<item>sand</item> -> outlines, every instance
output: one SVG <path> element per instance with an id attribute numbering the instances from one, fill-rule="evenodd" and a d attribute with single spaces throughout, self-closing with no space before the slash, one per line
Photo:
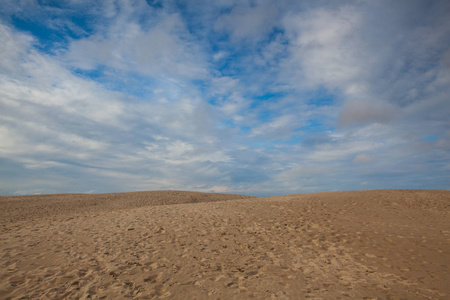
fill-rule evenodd
<path id="1" fill-rule="evenodd" d="M 0 299 L 120 299 L 128 298 L 145 299 L 303 299 L 307 298 L 320 299 L 450 299 L 450 191 L 388 190 L 381 191 L 336 192 L 292 195 L 263 198 L 250 198 L 246 196 L 184 192 L 148 192 L 94 195 L 55 195 L 12 197 L 0 197 Z"/>

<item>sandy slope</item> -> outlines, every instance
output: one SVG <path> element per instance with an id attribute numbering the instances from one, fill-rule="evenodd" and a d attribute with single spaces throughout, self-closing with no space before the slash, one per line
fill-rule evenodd
<path id="1" fill-rule="evenodd" d="M 194 298 L 228 299 L 233 298 L 289 298 L 342 299 L 347 298 L 450 299 L 450 191 L 396 191 L 338 192 L 292 195 L 264 198 L 252 198 L 215 202 L 188 203 L 201 201 L 226 200 L 231 196 L 180 192 L 159 192 L 100 195 L 96 196 L 68 195 L 25 197 L 16 198 L 0 197 L 0 299 L 70 298 L 120 299 L 125 297 L 146 299 L 173 298 L 179 299 Z M 184 202 L 189 204 L 154 205 Z"/>
<path id="2" fill-rule="evenodd" d="M 81 213 L 90 212 L 108 211 L 159 205 L 190 203 L 220 201 L 234 199 L 252 198 L 254 197 L 229 194 L 191 192 L 181 191 L 147 191 L 145 192 L 113 193 L 103 194 L 61 194 L 26 196 L 0 197 L 0 202 L 2 210 L 0 210 L 0 224 L 24 220 L 38 219 L 45 217 L 53 217 L 60 214 L 67 215 L 77 215 Z"/>

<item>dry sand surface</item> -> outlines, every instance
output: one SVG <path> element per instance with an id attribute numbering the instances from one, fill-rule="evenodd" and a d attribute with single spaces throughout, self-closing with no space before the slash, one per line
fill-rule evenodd
<path id="1" fill-rule="evenodd" d="M 251 298 L 326 299 L 356 298 L 361 299 L 450 299 L 450 191 L 437 191 L 388 190 L 382 191 L 336 192 L 257 198 L 233 195 L 180 192 L 148 192 L 94 195 L 57 195 L 14 197 L 0 197 L 0 299 L 120 299 L 127 298 L 150 299 L 168 298 L 181 299 L 247 299 Z"/>

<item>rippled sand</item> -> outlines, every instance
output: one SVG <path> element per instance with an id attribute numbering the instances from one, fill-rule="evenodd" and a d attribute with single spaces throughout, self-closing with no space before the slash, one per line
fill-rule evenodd
<path id="1" fill-rule="evenodd" d="M 119 299 L 123 298 L 154 299 L 165 298 L 184 299 L 313 298 L 318 299 L 371 298 L 414 299 L 450 299 L 450 191 L 437 191 L 388 190 L 384 191 L 338 192 L 290 195 L 264 198 L 250 198 L 245 196 L 171 191 L 92 195 L 55 195 L 12 197 L 0 197 L 0 299 L 72 298 L 77 299 Z"/>

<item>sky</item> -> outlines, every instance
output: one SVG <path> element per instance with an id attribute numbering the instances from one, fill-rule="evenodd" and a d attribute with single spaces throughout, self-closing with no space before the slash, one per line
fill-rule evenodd
<path id="1" fill-rule="evenodd" d="M 241 194 L 261 196 L 343 190 L 396 189 L 450 189 L 450 1 L 417 0 L 375 1 L 283 1 L 176 0 L 120 1 L 61 0 L 57 1 L 1 0 L 0 5 L 0 195 L 121 192 L 151 190 L 182 190 Z"/>

